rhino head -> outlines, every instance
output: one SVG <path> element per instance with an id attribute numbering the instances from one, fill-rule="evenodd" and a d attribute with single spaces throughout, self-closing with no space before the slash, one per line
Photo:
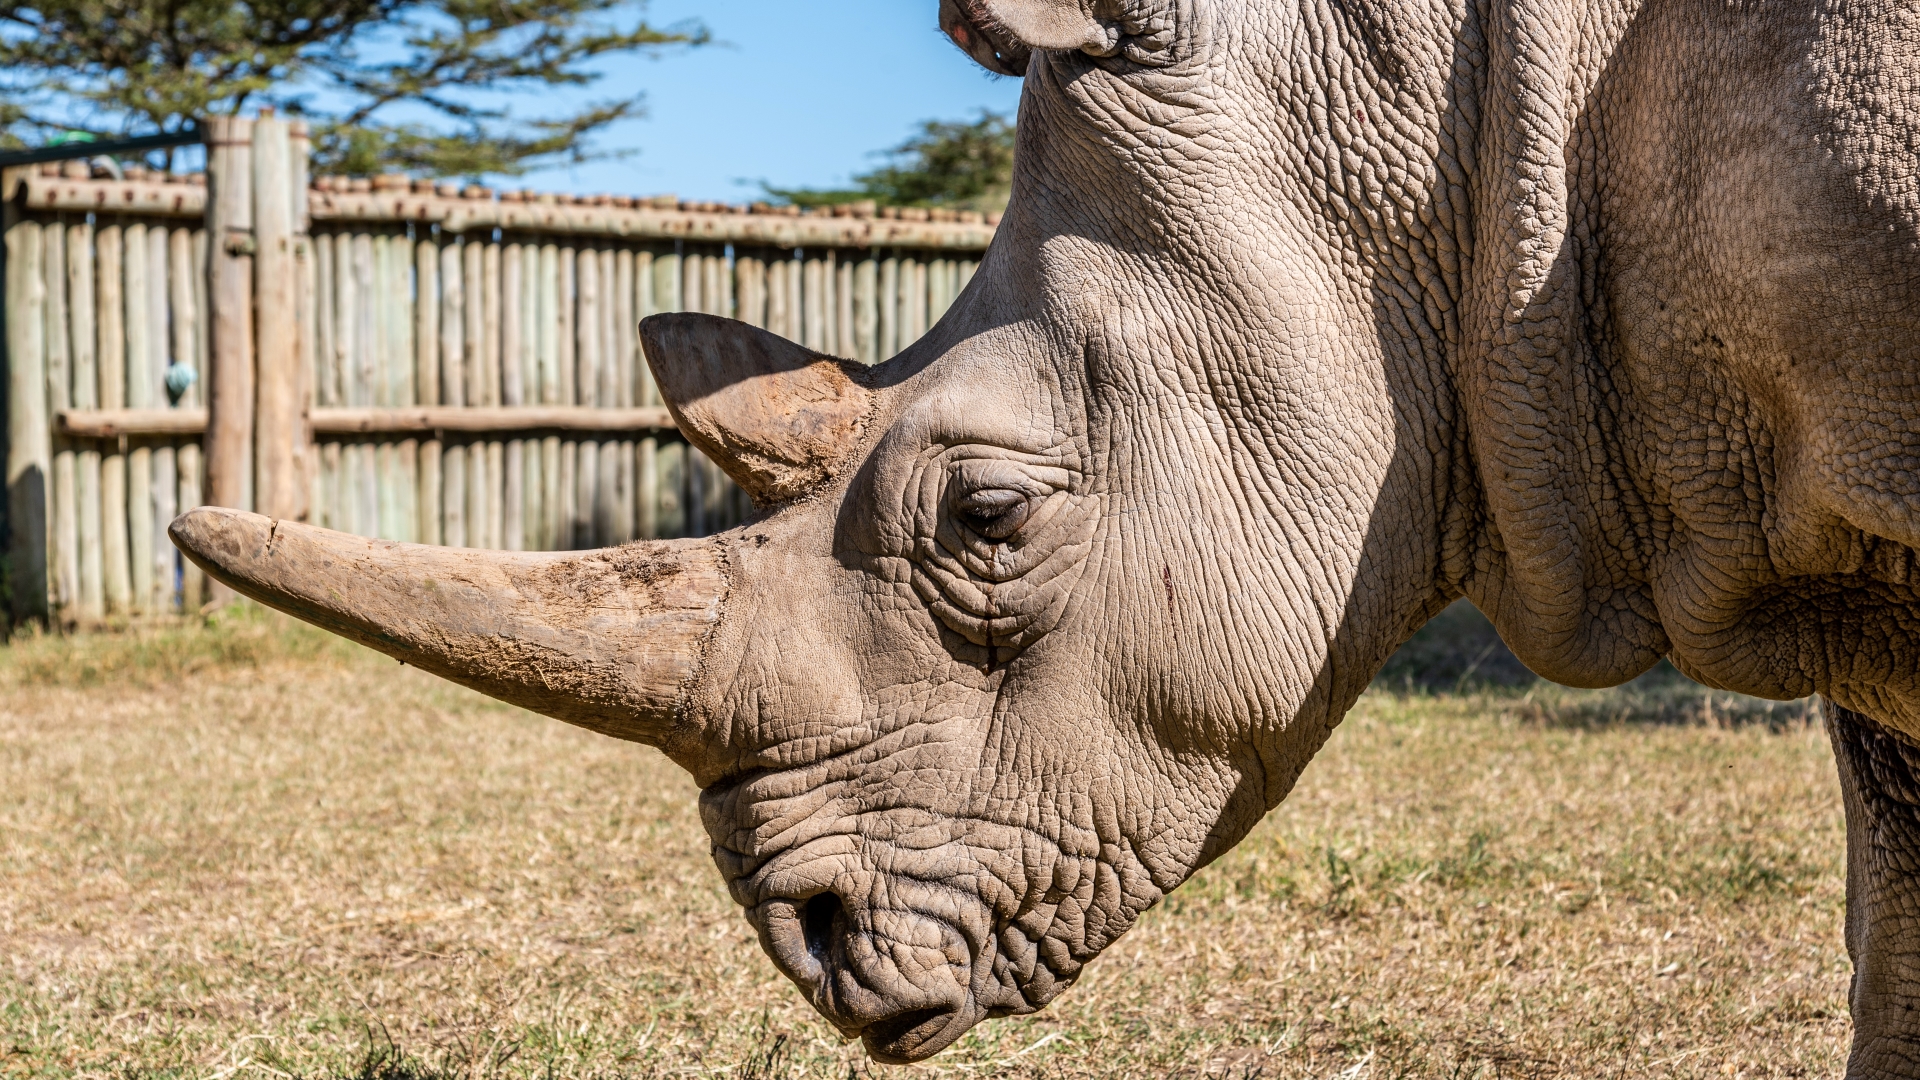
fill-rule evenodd
<path id="1" fill-rule="evenodd" d="M 928 1058 L 982 1019 L 1039 1010 L 1163 896 L 1235 843 L 1277 803 L 1392 649 L 1462 589 L 1474 511 L 1446 357 L 1459 328 L 1461 184 L 1442 102 L 1455 71 L 1445 36 L 1350 24 L 1313 6 L 1230 0 L 942 0 L 942 25 L 982 64 L 1025 75 L 1014 199 L 977 276 L 935 329 L 900 355 L 872 369 L 823 356 L 737 322 L 696 314 L 656 315 L 641 326 L 647 359 L 684 433 L 755 498 L 755 520 L 720 536 L 551 555 L 450 550 L 369 540 L 229 510 L 198 508 L 173 523 L 174 541 L 208 572 L 246 595 L 472 688 L 571 723 L 659 748 L 695 777 L 715 861 L 770 957 L 829 1021 L 889 1063 Z M 1445 10 L 1379 3 L 1387 23 L 1447 22 Z"/>

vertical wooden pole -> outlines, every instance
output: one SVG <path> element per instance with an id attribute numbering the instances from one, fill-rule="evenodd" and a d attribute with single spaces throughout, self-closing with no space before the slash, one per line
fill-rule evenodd
<path id="1" fill-rule="evenodd" d="M 177 571 L 181 580 L 180 604 L 188 612 L 198 607 L 199 576 L 193 576 L 190 596 L 185 563 L 180 561 L 164 531 L 165 525 L 178 512 L 193 507 L 184 498 L 198 492 L 198 476 L 189 479 L 185 474 L 187 466 L 198 467 L 198 448 L 169 445 L 162 457 L 156 460 L 156 503 L 156 517 L 160 525 L 155 540 L 156 568 L 165 563 L 164 584 L 170 605 Z M 189 370 L 195 368 L 200 319 L 193 286 L 192 229 L 176 227 L 167 232 L 165 256 L 166 305 L 169 317 L 160 329 L 171 333 L 167 353 L 173 364 Z M 191 406 L 198 379 L 173 404 L 177 407 Z"/>
<path id="2" fill-rule="evenodd" d="M 485 441 L 483 484 L 485 513 L 484 517 L 483 546 L 497 550 L 504 548 L 504 534 L 505 516 L 504 495 L 506 488 L 504 442 L 497 438 Z"/>
<path id="3" fill-rule="evenodd" d="M 327 442 L 316 445 L 316 456 L 319 460 L 314 498 L 309 511 L 309 522 L 325 528 L 339 530 L 338 496 L 339 476 L 338 442 Z"/>
<path id="4" fill-rule="evenodd" d="M 197 362 L 197 341 L 200 331 L 201 317 L 193 285 L 192 230 L 176 227 L 168 233 L 166 276 L 170 314 L 170 356 L 173 363 L 188 369 L 195 369 Z M 197 378 L 179 398 L 178 406 L 191 407 L 200 384 Z"/>
<path id="5" fill-rule="evenodd" d="M 679 299 L 676 309 L 692 312 L 701 312 L 705 310 L 703 293 L 705 258 L 702 248 L 682 246 L 679 262 L 679 281 L 677 287 Z"/>
<path id="6" fill-rule="evenodd" d="M 686 507 L 686 460 L 690 451 L 685 443 L 676 441 L 662 443 L 658 452 L 657 496 L 658 500 L 657 517 L 658 535 L 664 539 L 689 535 Z"/>
<path id="7" fill-rule="evenodd" d="M 150 359 L 147 370 L 150 383 L 147 396 L 155 408 L 171 407 L 171 398 L 166 386 L 166 370 L 172 358 L 172 342 L 169 311 L 170 295 L 168 276 L 171 228 L 155 222 L 147 227 L 147 269 L 144 275 L 147 291 L 146 310 L 149 328 L 147 336 Z"/>
<path id="8" fill-rule="evenodd" d="M 357 465 L 354 483 L 358 506 L 356 510 L 357 534 L 370 537 L 378 536 L 380 523 L 380 489 L 378 473 L 378 444 L 370 441 L 357 444 Z"/>
<path id="9" fill-rule="evenodd" d="M 792 261 L 790 252 L 778 252 L 779 258 L 769 258 L 766 274 L 768 292 L 766 308 L 765 327 L 772 332 L 791 339 L 789 304 L 790 290 L 787 281 L 788 270 Z"/>
<path id="10" fill-rule="evenodd" d="M 170 439 L 151 447 L 148 512 L 151 523 L 146 548 L 134 550 L 133 557 L 148 559 L 151 569 L 146 609 L 151 612 L 170 612 L 174 609 L 177 553 L 165 531 L 177 511 L 177 478 L 175 449 Z M 166 371 L 173 356 L 170 311 L 171 290 L 169 279 L 172 228 L 154 223 L 148 227 L 146 273 L 150 391 L 149 396 L 155 407 L 173 407 L 166 385 Z"/>
<path id="11" fill-rule="evenodd" d="M 397 408 L 418 404 L 416 381 L 417 352 L 414 340 L 415 320 L 412 273 L 415 260 L 412 242 L 402 230 L 387 236 L 385 263 L 387 287 L 384 327 L 388 362 L 389 398 Z"/>
<path id="12" fill-rule="evenodd" d="M 562 404 L 560 368 L 560 339 L 563 329 L 559 247 L 552 241 L 540 244 L 535 279 L 536 343 L 537 386 L 529 389 L 530 394 L 537 391 L 539 404 Z M 529 526 L 536 533 L 530 545 L 539 550 L 554 550 L 561 547 L 558 524 L 560 443 L 557 437 L 550 435 L 528 449 L 530 484 L 529 502 L 537 511 L 529 518 Z"/>
<path id="13" fill-rule="evenodd" d="M 522 458 L 523 476 L 521 487 L 523 498 L 522 529 L 522 541 L 526 550 L 544 550 L 544 516 L 542 486 L 542 453 L 540 440 L 531 438 L 522 441 Z"/>
<path id="14" fill-rule="evenodd" d="M 499 401 L 503 406 L 523 405 L 523 333 L 522 320 L 524 312 L 523 245 L 510 241 L 500 245 L 491 245 L 489 249 L 500 248 L 497 290 L 490 289 L 490 296 L 497 296 Z M 500 500 L 501 521 L 499 546 L 506 550 L 526 550 L 524 440 L 514 439 L 503 443 Z"/>
<path id="15" fill-rule="evenodd" d="M 311 234 L 311 225 L 308 201 L 310 140 L 306 122 L 297 120 L 288 126 L 289 160 L 288 195 L 291 203 L 294 235 L 296 318 L 296 351 L 294 457 L 297 486 L 296 514 L 301 521 L 313 520 L 312 492 L 316 489 L 320 462 L 310 419 L 314 401 L 314 371 L 318 362 L 318 271 Z"/>
<path id="16" fill-rule="evenodd" d="M 610 315 L 613 338 L 613 360 L 611 368 L 614 392 L 609 404 L 619 407 L 631 407 L 634 403 L 635 371 L 638 360 L 635 303 L 634 251 L 629 247 L 622 247 L 613 252 L 613 281 Z"/>
<path id="17" fill-rule="evenodd" d="M 486 374 L 484 369 L 486 355 L 484 253 L 485 244 L 479 235 L 462 237 L 462 282 L 465 302 L 463 306 L 462 363 L 464 394 L 461 403 L 468 405 L 485 405 Z"/>
<path id="18" fill-rule="evenodd" d="M 824 260 L 809 248 L 804 261 L 802 292 L 803 305 L 802 310 L 803 332 L 802 343 L 811 349 L 822 352 L 830 351 L 832 344 L 827 335 L 827 268 Z"/>
<path id="19" fill-rule="evenodd" d="M 74 408 L 91 409 L 99 407 L 95 286 L 92 227 L 83 221 L 68 227 L 67 258 L 67 285 L 70 308 L 72 378 L 70 399 Z M 75 614 L 82 620 L 98 620 L 105 613 L 100 544 L 100 454 L 98 441 L 81 442 L 77 455 L 76 506 L 78 600 Z"/>
<path id="20" fill-rule="evenodd" d="M 47 552 L 49 476 L 51 468 L 51 436 L 47 411 L 45 317 L 46 289 L 44 278 L 42 224 L 20 218 L 17 209 L 8 207 L 6 237 L 6 295 L 8 456 L 6 461 L 8 552 L 7 574 L 10 591 L 10 618 L 15 623 L 47 617 Z"/>
<path id="21" fill-rule="evenodd" d="M 178 513 L 177 500 L 178 479 L 175 448 L 169 440 L 154 446 L 151 451 L 150 516 L 152 527 L 147 552 L 135 552 L 135 558 L 144 557 L 150 561 L 150 588 L 147 611 L 157 613 L 173 611 L 175 604 L 176 551 L 166 533 L 166 527 Z"/>
<path id="22" fill-rule="evenodd" d="M 576 250 L 570 245 L 562 245 L 559 250 L 557 279 L 558 301 L 556 308 L 556 337 L 558 348 L 559 401 L 566 404 L 579 404 L 581 399 L 577 395 L 577 372 L 576 307 L 578 299 Z"/>
<path id="23" fill-rule="evenodd" d="M 362 406 L 379 404 L 383 381 L 380 326 L 381 302 L 377 292 L 378 272 L 372 233 L 363 228 L 352 235 L 350 270 L 352 301 L 352 365 L 349 373 L 348 404 Z"/>
<path id="24" fill-rule="evenodd" d="M 258 512 L 274 518 L 297 517 L 299 484 L 295 443 L 299 433 L 298 337 L 291 152 L 286 121 L 264 116 L 252 125 L 252 151 L 255 255 L 254 260 L 256 405 L 254 431 L 255 505 Z"/>
<path id="25" fill-rule="evenodd" d="M 579 252 L 573 244 L 563 242 L 559 248 L 557 327 L 559 386 L 560 399 L 563 403 L 576 405 L 581 403 L 578 369 Z M 553 496 L 559 512 L 554 539 L 555 549 L 568 550 L 578 548 L 578 442 L 563 438 L 559 443 L 558 468 Z"/>
<path id="26" fill-rule="evenodd" d="M 503 309 L 501 260 L 503 247 L 489 233 L 480 237 L 478 274 L 479 288 L 478 304 L 480 334 L 478 404 L 492 406 L 500 405 L 504 378 L 502 336 Z M 504 548 L 505 505 L 504 444 L 502 440 L 496 438 L 485 441 L 482 474 L 485 512 L 482 519 L 481 546 L 491 549 Z"/>
<path id="27" fill-rule="evenodd" d="M 928 268 L 926 262 L 917 260 L 913 264 L 913 274 L 908 299 L 911 309 L 910 332 L 914 341 L 926 334 L 930 327 L 928 319 L 929 301 Z"/>
<path id="28" fill-rule="evenodd" d="M 479 246 L 481 252 L 480 269 L 481 387 L 477 404 L 496 406 L 502 403 L 503 369 L 503 336 L 504 314 L 502 268 L 502 244 L 486 238 Z"/>
<path id="29" fill-rule="evenodd" d="M 396 448 L 400 503 L 397 523 L 398 539 L 408 542 L 421 542 L 418 530 L 421 488 L 419 466 L 419 440 L 407 438 L 399 441 Z"/>
<path id="30" fill-rule="evenodd" d="M 99 407 L 105 410 L 126 407 L 127 344 L 124 296 L 124 234 L 122 225 L 112 219 L 97 229 L 95 270 Z M 127 463 L 124 440 L 108 441 L 103 451 L 100 505 L 102 519 L 100 533 L 105 610 L 109 614 L 126 614 L 132 605 L 132 589 L 128 564 Z"/>
<path id="31" fill-rule="evenodd" d="M 376 227 L 367 234 L 367 288 L 364 299 L 370 345 L 371 402 L 380 407 L 398 407 L 396 366 L 403 366 L 411 378 L 412 357 L 395 358 L 392 354 L 392 337 L 393 293 L 396 287 L 392 272 L 392 236 L 385 228 Z"/>
<path id="32" fill-rule="evenodd" d="M 855 273 L 853 287 L 855 311 L 854 315 L 856 346 L 854 357 L 864 364 L 873 365 L 884 359 L 879 347 L 878 278 L 878 262 L 869 254 L 859 260 Z"/>
<path id="33" fill-rule="evenodd" d="M 841 257 L 836 264 L 836 277 L 834 289 L 835 309 L 834 321 L 836 344 L 833 350 L 834 355 L 845 358 L 857 358 L 859 354 L 858 332 L 855 317 L 855 261 Z"/>
<path id="34" fill-rule="evenodd" d="M 414 242 L 415 306 L 414 310 L 415 324 L 414 388 L 417 401 L 424 406 L 441 404 L 439 364 L 441 304 L 439 293 L 439 249 L 423 224 Z"/>
<path id="35" fill-rule="evenodd" d="M 123 296 L 126 342 L 125 365 L 126 378 L 125 399 L 128 408 L 153 408 L 161 404 L 154 399 L 153 354 L 151 332 L 148 239 L 148 226 L 132 220 L 124 226 Z M 129 442 L 126 454 L 126 493 L 131 611 L 137 614 L 149 612 L 154 585 L 150 552 L 153 543 L 152 472 L 152 448 L 145 442 Z"/>
<path id="36" fill-rule="evenodd" d="M 346 233 L 325 233 L 316 238 L 316 274 L 324 301 L 320 306 L 319 316 L 327 323 L 322 333 L 321 355 L 317 358 L 319 404 L 331 407 L 344 406 L 348 401 L 346 390 L 353 321 L 352 314 L 351 250 Z"/>
<path id="37" fill-rule="evenodd" d="M 500 253 L 498 288 L 489 288 L 497 315 L 498 332 L 497 336 L 499 384 L 499 404 L 511 406 L 527 404 L 524 396 L 523 319 L 524 314 L 523 291 L 523 245 L 509 242 Z"/>
<path id="38" fill-rule="evenodd" d="M 658 473 L 659 440 L 650 436 L 639 440 L 636 447 L 635 478 L 635 533 L 637 538 L 649 540 L 659 538 L 658 511 L 659 492 Z"/>
<path id="39" fill-rule="evenodd" d="M 458 236 L 443 233 L 440 237 L 440 405 L 466 405 L 467 401 L 467 281 Z M 440 449 L 440 542 L 451 548 L 467 547 L 467 445 L 456 442 Z"/>
<path id="40" fill-rule="evenodd" d="M 193 442 L 183 442 L 176 450 L 178 493 L 177 509 L 189 509 L 202 504 L 201 467 L 201 446 Z M 199 609 L 206 601 L 206 587 L 208 583 L 203 572 L 190 561 L 181 560 L 181 603 L 184 611 L 191 613 Z"/>
<path id="41" fill-rule="evenodd" d="M 599 407 L 614 407 L 618 403 L 621 366 L 618 352 L 620 337 L 617 331 L 618 314 L 621 308 L 619 301 L 617 259 L 612 246 L 602 245 L 597 254 L 600 291 L 598 338 L 598 377 L 594 400 Z"/>
<path id="42" fill-rule="evenodd" d="M 204 224 L 187 234 L 188 265 L 183 271 L 194 314 L 193 335 L 185 361 L 193 366 L 198 376 L 181 399 L 184 406 L 199 407 L 207 400 L 210 366 L 210 233 Z M 178 446 L 176 457 L 180 482 L 178 506 L 189 509 L 204 504 L 205 478 L 203 445 L 199 442 L 187 441 Z M 196 611 L 209 602 L 209 582 L 198 566 L 182 559 L 182 604 L 188 612 Z"/>
<path id="43" fill-rule="evenodd" d="M 418 503 L 418 536 L 421 543 L 438 545 L 444 542 L 442 523 L 443 494 L 442 487 L 444 467 L 442 443 L 437 439 L 428 439 L 421 443 L 419 454 L 420 491 Z"/>
<path id="44" fill-rule="evenodd" d="M 442 465 L 443 478 L 442 541 L 446 546 L 467 547 L 465 504 L 468 496 L 466 473 L 466 446 L 459 444 L 444 447 Z"/>
<path id="45" fill-rule="evenodd" d="M 592 498 L 590 519 L 593 545 L 605 546 L 620 542 L 617 513 L 619 496 L 618 443 L 613 439 L 582 444 L 582 456 L 594 458 L 591 490 Z"/>
<path id="46" fill-rule="evenodd" d="M 251 449 L 254 423 L 253 212 L 252 121 L 236 117 L 212 117 L 207 120 L 207 151 L 211 370 L 207 372 L 209 421 L 205 444 L 208 498 L 213 504 L 244 509 L 253 508 Z M 234 594 L 216 584 L 212 601 L 224 603 Z"/>
<path id="47" fill-rule="evenodd" d="M 400 490 L 398 448 L 396 443 L 389 441 L 374 444 L 378 481 L 378 500 L 376 534 L 381 539 L 396 540 L 402 539 L 401 532 L 402 494 Z"/>
<path id="48" fill-rule="evenodd" d="M 465 343 L 466 311 L 465 286 L 460 246 L 454 236 L 443 236 L 439 252 L 439 276 L 441 309 L 439 319 L 440 369 L 440 403 L 444 405 L 466 406 Z"/>
<path id="49" fill-rule="evenodd" d="M 882 361 L 890 358 L 899 351 L 898 340 L 899 336 L 898 323 L 899 260 L 896 254 L 888 253 L 880 262 L 876 300 L 878 331 L 878 343 L 877 354 Z"/>
<path id="50" fill-rule="evenodd" d="M 577 404 L 598 406 L 601 366 L 600 336 L 601 304 L 600 267 L 596 252 L 589 248 L 579 252 L 577 274 L 576 339 L 575 348 L 576 368 L 574 384 L 577 389 Z"/>
<path id="51" fill-rule="evenodd" d="M 54 439 L 50 446 L 51 464 L 49 563 L 49 611 L 60 624 L 73 622 L 78 600 L 78 532 L 76 462 L 75 446 L 67 439 Z M 71 312 L 68 303 L 68 232 L 61 221 L 44 223 L 42 230 L 42 269 L 45 279 L 46 396 L 50 414 L 71 407 L 72 355 Z"/>
<path id="52" fill-rule="evenodd" d="M 500 547 L 505 550 L 514 551 L 526 550 L 525 518 L 525 440 L 515 439 L 503 442 Z"/>

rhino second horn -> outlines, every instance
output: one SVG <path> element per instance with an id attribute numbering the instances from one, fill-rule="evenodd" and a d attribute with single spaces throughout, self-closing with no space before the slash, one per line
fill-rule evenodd
<path id="1" fill-rule="evenodd" d="M 704 637 L 719 618 L 725 588 L 720 549 L 702 540 L 639 543 L 591 552 L 517 553 L 455 549 L 377 540 L 224 508 L 200 507 L 177 518 L 168 529 L 175 545 L 213 577 L 255 600 L 427 671 L 507 702 L 614 737 L 656 745 L 666 736 L 685 687 L 696 671 Z"/>
<path id="2" fill-rule="evenodd" d="M 695 313 L 654 314 L 640 323 L 642 345 L 659 390 L 685 436 L 726 472 L 761 508 L 790 501 L 833 476 L 855 441 L 871 410 L 871 393 L 856 380 L 861 366 L 811 351 L 787 339 L 736 320 Z"/>

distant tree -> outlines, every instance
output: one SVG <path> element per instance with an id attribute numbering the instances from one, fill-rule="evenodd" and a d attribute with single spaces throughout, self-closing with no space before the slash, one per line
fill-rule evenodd
<path id="1" fill-rule="evenodd" d="M 843 189 L 777 188 L 762 184 L 769 195 L 800 206 L 819 206 L 873 200 L 883 205 L 942 207 L 985 210 L 1003 210 L 1010 194 L 1015 142 L 1015 123 L 1003 114 L 983 110 L 975 121 L 925 121 L 918 134 L 884 154 L 889 160 L 878 169 L 853 177 L 856 187 Z"/>
<path id="2" fill-rule="evenodd" d="M 597 104 L 557 116 L 523 117 L 498 103 L 500 92 L 591 85 L 599 78 L 588 63 L 611 54 L 647 53 L 708 42 L 707 30 L 696 24 L 656 27 L 640 16 L 620 20 L 618 12 L 637 5 L 622 0 L 43 0 L 32 4 L 0 4 L 0 137 L 14 145 L 38 143 L 76 129 L 100 135 L 179 129 L 197 117 L 268 106 L 311 121 L 319 168 L 356 173 L 393 169 L 435 175 L 515 174 L 552 159 L 579 161 L 595 156 L 591 136 L 639 110 L 636 101 Z"/>

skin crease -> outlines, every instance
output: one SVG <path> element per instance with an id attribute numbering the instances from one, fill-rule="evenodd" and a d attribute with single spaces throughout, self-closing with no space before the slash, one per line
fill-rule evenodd
<path id="1" fill-rule="evenodd" d="M 796 347 L 737 380 L 797 371 L 794 398 L 755 412 L 698 394 L 687 435 L 747 482 L 724 446 L 773 447 L 754 415 L 798 416 L 797 429 L 847 431 L 839 459 L 786 447 L 825 480 L 684 558 L 724 568 L 725 590 L 677 709 L 636 719 L 627 736 L 658 745 L 696 777 L 716 862 L 770 955 L 827 1018 L 885 1062 L 930 1057 L 982 1019 L 1042 1008 L 1147 908 L 1233 844 L 1276 805 L 1390 652 L 1456 596 L 1470 597 L 1532 669 L 1567 684 L 1611 686 L 1667 657 L 1703 683 L 1761 696 L 1826 695 L 1848 813 L 1854 1077 L 1920 1077 L 1920 863 L 1920 598 L 1913 590 L 1920 501 L 1920 13 L 1896 0 L 1738 4 L 1707 0 L 949 0 L 941 21 L 983 63 L 1027 55 L 1012 205 L 970 287 L 928 336 L 858 381 L 843 428 L 807 423 L 814 356 Z M 702 333 L 705 365 L 781 347 L 741 325 L 660 315 L 653 338 Z M 256 544 L 208 561 L 217 523 L 195 511 L 173 535 L 221 580 L 248 582 Z M 484 664 L 424 663 L 493 693 Z M 647 345 L 663 390 L 685 382 Z M 612 671 L 624 645 L 608 636 L 594 655 Z"/>

